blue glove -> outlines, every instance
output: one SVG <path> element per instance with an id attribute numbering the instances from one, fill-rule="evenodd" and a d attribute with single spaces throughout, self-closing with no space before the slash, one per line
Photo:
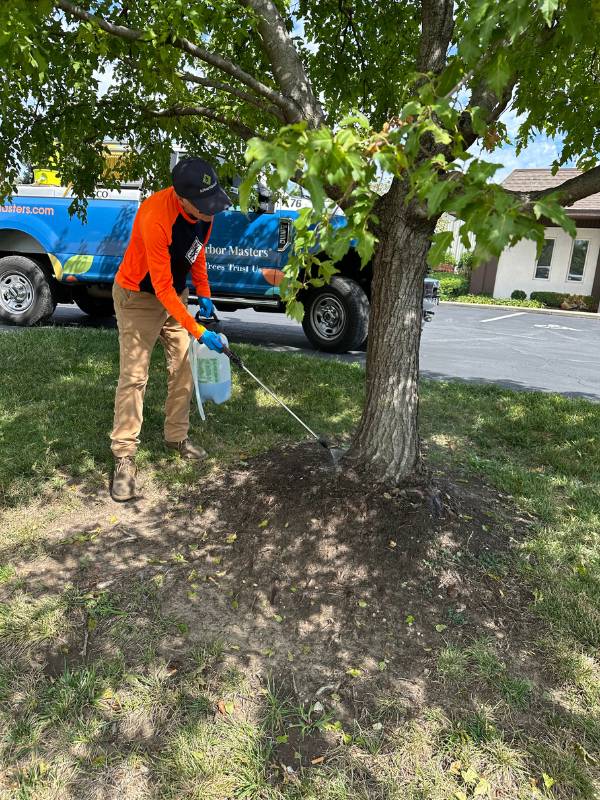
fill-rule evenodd
<path id="1" fill-rule="evenodd" d="M 200 313 L 202 317 L 207 319 L 211 317 L 213 313 L 214 307 L 212 300 L 210 298 L 202 297 L 198 297 L 198 301 L 199 305 Z"/>
<path id="2" fill-rule="evenodd" d="M 200 336 L 199 341 L 206 345 L 210 350 L 218 352 L 223 352 L 224 343 L 219 334 L 209 330 L 205 330 L 205 332 Z"/>

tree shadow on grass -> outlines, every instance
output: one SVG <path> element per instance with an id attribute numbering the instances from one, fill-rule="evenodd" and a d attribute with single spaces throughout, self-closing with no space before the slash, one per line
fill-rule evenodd
<path id="1" fill-rule="evenodd" d="M 585 452 L 590 478 L 596 473 L 588 434 L 596 418 L 585 404 L 515 395 L 493 388 L 468 398 L 463 387 L 428 385 L 424 399 L 425 422 L 448 440 L 473 441 L 482 474 L 502 487 L 502 494 L 446 466 L 439 480 L 447 496 L 448 516 L 439 520 L 419 492 L 382 492 L 333 473 L 318 445 L 288 446 L 254 458 L 251 453 L 297 435 L 295 424 L 246 382 L 228 406 L 210 411 L 215 430 L 203 430 L 200 441 L 225 459 L 246 454 L 242 464 L 192 474 L 176 460 L 160 461 L 158 446 L 141 454 L 149 467 L 164 466 L 163 487 L 128 506 L 112 505 L 104 481 L 110 461 L 107 440 L 117 368 L 115 334 L 77 331 L 57 348 L 50 332 L 24 339 L 38 372 L 21 376 L 12 368 L 4 403 L 4 480 L 29 485 L 8 496 L 21 503 L 62 471 L 81 476 L 72 484 L 81 503 L 49 531 L 39 530 L 38 558 L 28 562 L 4 544 L 0 561 L 13 560 L 16 571 L 2 586 L 0 691 L 8 730 L 3 756 L 12 780 L 40 794 L 55 779 L 77 797 L 316 797 L 387 798 L 417 794 L 434 799 L 486 789 L 485 779 L 500 796 L 516 797 L 536 786 L 559 797 L 593 797 L 599 734 L 593 691 L 556 672 L 549 655 L 539 652 L 540 623 L 528 610 L 534 597 L 517 570 L 518 551 L 535 541 L 530 519 L 519 514 L 506 494 L 525 497 L 544 479 L 534 465 L 547 463 L 580 481 L 586 478 L 575 451 Z M 247 351 L 257 372 L 286 397 L 293 379 L 293 408 L 320 429 L 342 434 L 356 416 L 362 393 L 360 373 L 314 363 Z M 160 441 L 164 387 L 157 352 L 146 404 L 145 439 Z M 576 585 L 585 605 L 592 576 L 556 570 L 551 596 L 571 604 Z M 553 614 L 554 638 L 571 647 L 569 619 Z M 517 460 L 500 467 L 485 455 L 494 442 Z M 579 607 L 580 626 L 589 647 L 597 641 Z M 534 554 L 547 559 L 545 575 L 558 565 L 549 547 Z M 593 506 L 585 507 L 584 521 L 593 521 Z"/>
<path id="2" fill-rule="evenodd" d="M 84 719 L 91 728 L 75 785 L 88 791 L 93 780 L 121 786 L 114 772 L 159 788 L 159 797 L 289 797 L 335 796 L 385 798 L 421 791 L 433 799 L 487 787 L 514 798 L 531 787 L 531 779 L 545 792 L 543 772 L 557 797 L 594 797 L 593 751 L 598 739 L 597 716 L 582 705 L 570 707 L 536 650 L 540 624 L 527 610 L 532 594 L 516 577 L 514 548 L 530 537 L 531 522 L 517 515 L 504 496 L 475 481 L 463 485 L 448 475 L 442 485 L 448 500 L 447 516 L 438 519 L 419 491 L 386 492 L 359 485 L 352 476 L 334 474 L 319 448 L 308 444 L 284 447 L 206 477 L 196 495 L 173 501 L 147 498 L 121 508 L 101 502 L 32 564 L 19 565 L 18 580 L 33 602 L 49 593 L 62 596 L 68 627 L 34 647 L 40 667 L 37 705 L 12 707 L 15 720 L 68 712 L 65 698 L 85 696 L 80 715 L 70 716 L 73 738 Z M 43 735 L 38 752 L 54 752 Z M 33 751 L 25 747 L 16 764 Z M 118 521 L 106 522 L 109 508 Z M 139 758 L 132 776 L 132 753 Z"/>

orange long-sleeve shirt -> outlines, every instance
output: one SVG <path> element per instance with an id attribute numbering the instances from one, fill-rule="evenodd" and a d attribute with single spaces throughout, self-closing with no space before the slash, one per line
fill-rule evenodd
<path id="1" fill-rule="evenodd" d="M 152 292 L 172 316 L 197 339 L 206 329 L 197 323 L 178 296 L 185 288 L 189 271 L 198 296 L 210 297 L 210 288 L 207 275 L 205 248 L 210 236 L 212 224 L 192 219 L 183 211 L 173 188 L 169 187 L 152 195 L 142 202 L 134 220 L 131 238 L 114 281 L 127 290 Z"/>

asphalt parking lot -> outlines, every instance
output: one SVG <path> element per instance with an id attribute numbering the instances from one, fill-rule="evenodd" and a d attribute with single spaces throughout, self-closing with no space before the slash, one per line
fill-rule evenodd
<path id="1" fill-rule="evenodd" d="M 600 315 L 588 318 L 532 313 L 516 308 L 467 307 L 443 304 L 438 307 L 434 320 L 424 326 L 421 350 L 421 372 L 424 377 L 436 379 L 455 379 L 480 383 L 496 383 L 518 390 L 540 390 L 600 401 Z M 297 352 L 364 363 L 367 358 L 364 352 L 333 356 L 315 352 L 306 339 L 300 325 L 280 314 L 258 313 L 252 310 L 240 310 L 235 312 L 219 312 L 226 332 L 232 342 L 248 342 L 280 351 Z M 72 305 L 59 306 L 50 324 L 60 326 L 115 327 L 114 320 L 99 322 L 92 320 Z"/>

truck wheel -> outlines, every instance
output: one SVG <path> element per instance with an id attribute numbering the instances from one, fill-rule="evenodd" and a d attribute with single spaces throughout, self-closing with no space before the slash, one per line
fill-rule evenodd
<path id="1" fill-rule="evenodd" d="M 341 353 L 358 349 L 368 335 L 369 302 L 367 296 L 358 283 L 351 279 L 335 275 L 330 284 L 310 291 L 305 299 L 305 313 L 302 325 L 306 335 L 315 348 L 326 352 Z"/>
<path id="2" fill-rule="evenodd" d="M 0 319 L 21 326 L 31 326 L 50 317 L 54 312 L 56 305 L 56 301 L 50 281 L 39 264 L 24 256 L 12 255 L 0 258 Z"/>
<path id="3" fill-rule="evenodd" d="M 95 297 L 88 294 L 86 290 L 78 293 L 74 298 L 76 305 L 85 313 L 92 317 L 103 318 L 114 316 L 115 312 L 112 298 L 108 297 Z"/>

